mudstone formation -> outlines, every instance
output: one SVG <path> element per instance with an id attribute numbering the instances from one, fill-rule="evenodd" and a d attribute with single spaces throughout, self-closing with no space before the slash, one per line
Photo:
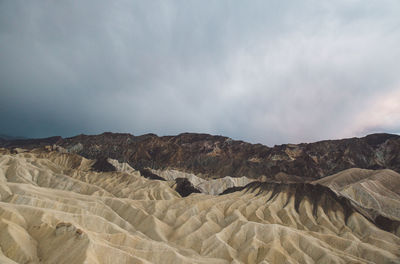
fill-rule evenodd
<path id="1" fill-rule="evenodd" d="M 233 140 L 227 137 L 185 133 L 177 136 L 158 137 L 152 134 L 137 136 L 126 134 L 104 133 L 92 136 L 82 135 L 70 138 L 55 137 L 43 139 L 0 139 L 0 263 L 248 263 L 400 263 L 400 136 L 388 134 L 375 134 L 360 138 L 324 141 L 306 144 L 288 144 L 270 147 Z"/>

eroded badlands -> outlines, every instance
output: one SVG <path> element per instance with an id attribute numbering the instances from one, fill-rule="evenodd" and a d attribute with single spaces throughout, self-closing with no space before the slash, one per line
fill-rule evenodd
<path id="1" fill-rule="evenodd" d="M 13 153 L 2 148 L 0 158 L 0 263 L 246 263 L 400 263 L 400 231 L 398 227 L 389 232 L 382 230 L 335 194 L 326 187 L 306 184 L 304 188 L 299 189 L 300 185 L 254 184 L 239 191 L 217 196 L 201 193 L 195 193 L 183 198 L 174 189 L 174 182 L 145 179 L 138 171 L 122 165 L 117 172 L 95 172 L 90 169 L 94 162 L 77 155 L 41 150 Z M 351 197 L 351 191 L 344 192 Z"/>

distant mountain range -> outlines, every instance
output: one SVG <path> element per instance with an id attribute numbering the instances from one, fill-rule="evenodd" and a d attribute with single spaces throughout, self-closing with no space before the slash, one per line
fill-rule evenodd
<path id="1" fill-rule="evenodd" d="M 129 134 L 107 132 L 99 135 L 80 135 L 70 138 L 54 137 L 39 139 L 10 139 L 0 141 L 0 147 L 12 148 L 19 147 L 28 149 L 50 145 L 58 146 L 71 153 L 76 153 L 90 159 L 109 158 L 128 163 L 135 169 L 142 170 L 146 168 L 162 170 L 171 169 L 194 174 L 202 178 L 221 178 L 227 176 L 238 177 L 245 176 L 255 179 L 262 178 L 277 181 L 292 182 L 300 182 L 314 180 L 351 168 L 374 169 L 391 169 L 400 173 L 400 136 L 392 134 L 373 134 L 360 138 L 352 138 L 337 140 L 326 140 L 313 143 L 291 144 L 286 144 L 270 147 L 260 144 L 254 144 L 233 140 L 227 137 L 204 134 L 186 133 L 175 136 L 159 136 L 152 134 L 137 136 Z"/>

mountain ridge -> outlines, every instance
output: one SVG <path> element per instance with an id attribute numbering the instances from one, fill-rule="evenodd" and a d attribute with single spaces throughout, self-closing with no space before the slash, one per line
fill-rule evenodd
<path id="1" fill-rule="evenodd" d="M 263 176 L 269 179 L 273 179 L 282 174 L 289 180 L 299 181 L 299 176 L 303 182 L 313 180 L 337 173 L 343 170 L 355 167 L 366 169 L 391 169 L 400 173 L 400 136 L 393 134 L 380 133 L 368 135 L 361 138 L 352 138 L 333 140 L 325 140 L 312 143 L 288 144 L 277 145 L 270 147 L 260 144 L 253 144 L 238 140 L 233 140 L 227 137 L 193 133 L 183 133 L 176 136 L 158 136 L 154 134 L 148 134 L 137 136 L 125 133 L 116 133 L 107 132 L 97 135 L 80 135 L 68 138 L 54 137 L 39 139 L 13 140 L 4 140 L 0 142 L 0 146 L 8 148 L 32 148 L 57 145 L 69 152 L 76 153 L 90 159 L 96 159 L 100 157 L 106 157 L 129 163 L 133 168 L 141 170 L 146 168 L 157 169 L 174 169 L 199 175 L 204 178 L 220 178 L 226 176 L 238 177 L 245 176 L 256 179 Z"/>

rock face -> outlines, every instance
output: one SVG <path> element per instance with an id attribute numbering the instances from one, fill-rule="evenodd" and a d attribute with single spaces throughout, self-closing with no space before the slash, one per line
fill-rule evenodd
<path id="1" fill-rule="evenodd" d="M 55 137 L 44 139 L 14 140 L 0 142 L 1 146 L 10 148 L 15 147 L 30 148 L 47 145 L 58 145 L 70 152 L 79 154 L 87 158 L 95 159 L 100 156 L 115 159 L 121 162 L 126 162 L 134 168 L 140 170 L 145 168 L 158 169 L 175 169 L 184 172 L 193 173 L 203 178 L 240 177 L 244 176 L 257 179 L 264 176 L 268 179 L 286 182 L 290 181 L 299 182 L 321 178 L 354 167 L 366 169 L 391 169 L 400 173 L 400 136 L 388 134 L 374 134 L 361 138 L 354 138 L 338 140 L 329 140 L 306 144 L 287 144 L 276 146 L 271 148 L 260 144 L 252 144 L 240 141 L 236 141 L 226 137 L 203 134 L 194 134 L 186 133 L 175 136 L 169 136 L 159 137 L 153 134 L 138 136 L 127 134 L 104 133 L 99 135 L 90 136 L 84 135 L 68 138 Z"/>
<path id="2" fill-rule="evenodd" d="M 116 168 L 110 163 L 109 163 L 107 158 L 105 157 L 99 157 L 96 161 L 92 166 L 92 168 L 94 171 L 101 172 L 107 172 L 116 171 Z"/>
<path id="3" fill-rule="evenodd" d="M 227 194 L 240 191 L 251 192 L 260 195 L 264 193 L 271 193 L 268 201 L 273 199 L 280 194 L 285 193 L 286 197 L 285 205 L 292 201 L 294 204 L 294 209 L 299 213 L 299 206 L 302 200 L 307 199 L 310 203 L 312 207 L 312 213 L 316 218 L 318 207 L 320 207 L 326 212 L 335 211 L 335 208 L 339 203 L 342 208 L 344 215 L 344 221 L 346 222 L 351 215 L 357 212 L 361 214 L 376 225 L 385 230 L 400 235 L 400 220 L 395 217 L 387 217 L 381 213 L 381 210 L 375 210 L 373 215 L 367 208 L 366 203 L 361 202 L 354 204 L 355 199 L 350 198 L 349 200 L 347 196 L 335 193 L 331 188 L 320 184 L 317 182 L 311 183 L 286 183 L 264 182 L 252 182 L 245 186 L 241 187 L 234 187 L 225 191 L 221 195 Z M 397 202 L 392 209 L 399 210 L 400 208 L 399 204 Z M 400 182 L 400 177 L 395 181 L 398 185 Z M 380 204 L 384 205 L 385 201 Z M 366 194 L 369 191 L 365 190 Z"/>
<path id="4" fill-rule="evenodd" d="M 187 179 L 191 184 L 191 185 L 202 193 L 214 195 L 217 195 L 225 191 L 226 189 L 234 187 L 244 186 L 255 180 L 245 177 L 241 177 L 233 178 L 228 176 L 217 179 L 212 179 L 206 180 L 196 176 L 196 175 L 175 170 L 153 170 L 147 169 L 144 171 L 151 171 L 152 175 L 156 175 L 162 179 L 170 181 L 174 181 L 181 178 Z M 141 170 L 142 175 L 147 178 L 147 173 L 143 174 Z M 153 177 L 152 179 L 158 179 Z"/>
<path id="5" fill-rule="evenodd" d="M 382 170 L 369 170 L 355 168 L 349 169 L 313 182 L 315 184 L 319 184 L 327 186 L 338 194 L 352 201 L 353 204 L 366 215 L 373 219 L 380 215 L 399 221 L 400 221 L 400 174 L 388 169 Z"/>
<path id="6" fill-rule="evenodd" d="M 117 170 L 112 172 L 96 172 L 91 169 L 96 160 L 88 160 L 75 154 L 39 149 L 16 152 L 0 149 L 0 263 L 96 263 L 100 264 L 123 263 L 193 263 L 203 264 L 260 263 L 400 263 L 400 228 L 397 222 L 382 217 L 372 220 L 365 216 L 345 197 L 338 195 L 327 187 L 318 184 L 304 183 L 266 183 L 252 182 L 236 191 L 228 194 L 217 196 L 195 193 L 183 198 L 170 182 L 147 179 L 125 164 L 119 164 L 109 160 Z M 183 188 L 189 184 L 186 178 L 182 180 Z"/>
<path id="7" fill-rule="evenodd" d="M 201 193 L 200 190 L 196 189 L 188 179 L 184 178 L 178 178 L 176 179 L 175 180 L 176 184 L 175 184 L 174 188 L 182 197 L 186 197 L 193 193 Z"/>

